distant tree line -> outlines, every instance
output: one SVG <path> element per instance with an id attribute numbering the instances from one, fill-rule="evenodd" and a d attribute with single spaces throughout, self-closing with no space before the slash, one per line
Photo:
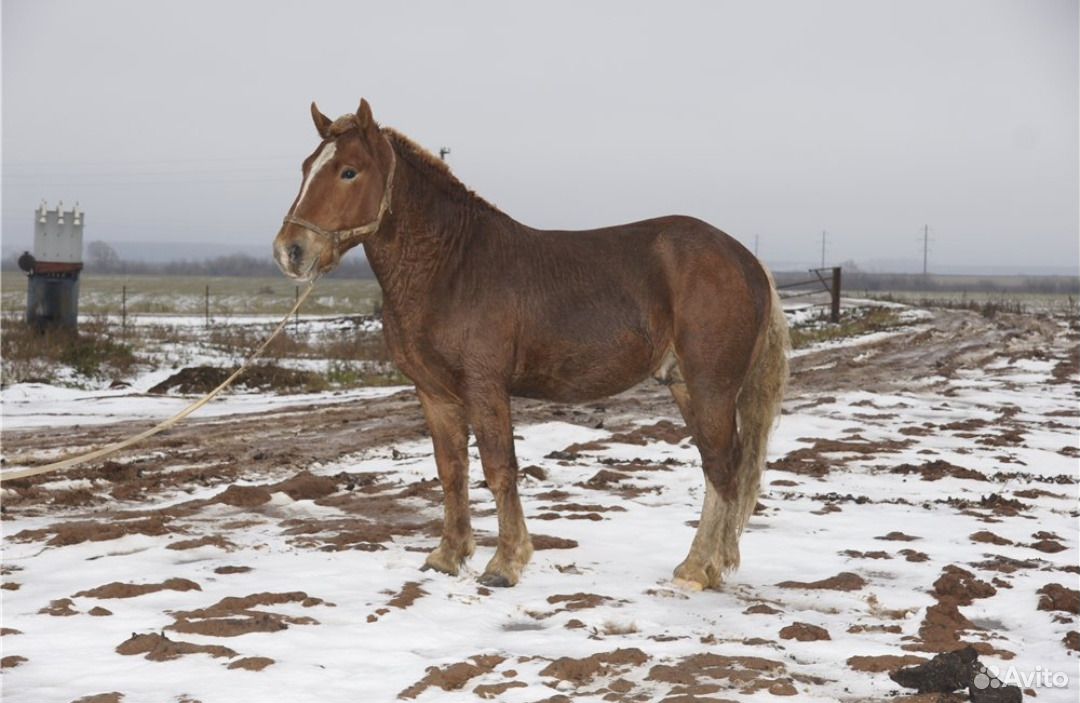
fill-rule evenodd
<path id="1" fill-rule="evenodd" d="M 129 261 L 122 259 L 111 245 L 102 241 L 93 241 L 87 244 L 84 266 L 84 272 L 96 274 L 190 276 L 266 277 L 283 275 L 271 258 L 258 258 L 243 254 L 226 255 L 208 259 L 184 259 L 166 262 Z M 373 278 L 373 274 L 366 260 L 361 257 L 348 257 L 327 277 L 334 278 Z M 2 270 L 17 270 L 17 254 L 3 259 Z"/>

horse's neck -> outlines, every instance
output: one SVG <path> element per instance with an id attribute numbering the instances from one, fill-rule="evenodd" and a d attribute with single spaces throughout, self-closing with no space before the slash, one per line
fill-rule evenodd
<path id="1" fill-rule="evenodd" d="M 392 215 L 385 224 L 387 229 L 364 245 L 366 255 L 383 291 L 384 305 L 398 315 L 412 309 L 419 309 L 445 277 L 452 276 L 462 264 L 469 242 L 484 235 L 484 227 L 478 227 L 474 205 L 451 197 L 430 183 L 425 175 L 399 157 L 398 178 L 391 207 Z"/>

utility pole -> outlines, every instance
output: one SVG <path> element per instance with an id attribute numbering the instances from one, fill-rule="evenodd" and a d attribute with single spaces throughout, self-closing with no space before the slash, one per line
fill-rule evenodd
<path id="1" fill-rule="evenodd" d="M 928 225 L 924 225 L 923 250 L 923 275 L 926 276 L 928 272 Z"/>
<path id="2" fill-rule="evenodd" d="M 822 232 L 821 247 L 821 268 L 825 268 L 826 256 L 826 241 L 827 233 L 824 229 Z"/>
<path id="3" fill-rule="evenodd" d="M 451 153 L 451 149 L 447 147 L 441 147 L 439 150 L 439 155 L 441 160 L 444 161 L 446 160 L 446 156 Z"/>

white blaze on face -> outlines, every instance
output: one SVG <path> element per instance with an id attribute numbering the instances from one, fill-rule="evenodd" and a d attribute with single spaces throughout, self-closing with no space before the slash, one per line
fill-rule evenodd
<path id="1" fill-rule="evenodd" d="M 312 165 L 304 181 L 295 207 L 294 212 L 298 211 L 306 193 L 312 181 L 323 166 L 325 166 L 334 156 L 336 152 L 336 146 L 335 142 L 330 142 L 322 148 Z"/>

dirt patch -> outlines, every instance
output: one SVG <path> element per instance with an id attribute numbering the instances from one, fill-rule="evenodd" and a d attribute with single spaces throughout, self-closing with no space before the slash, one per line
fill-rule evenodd
<path id="1" fill-rule="evenodd" d="M 780 588 L 817 589 L 844 591 L 853 591 L 862 589 L 866 584 L 865 579 L 858 575 L 850 572 L 842 572 L 834 576 L 817 581 L 811 582 L 785 581 L 777 584 Z"/>
<path id="2" fill-rule="evenodd" d="M 575 540 L 540 534 L 531 535 L 532 543 L 535 551 L 562 549 L 573 549 L 579 546 Z"/>
<path id="3" fill-rule="evenodd" d="M 988 480 L 985 475 L 977 471 L 952 464 L 942 460 L 934 460 L 917 466 L 910 464 L 904 464 L 891 468 L 889 473 L 906 475 L 919 474 L 924 481 L 937 481 L 947 476 L 955 478 L 982 481 Z"/>
<path id="4" fill-rule="evenodd" d="M 990 531 L 982 530 L 969 535 L 969 539 L 974 542 L 998 545 L 1011 545 L 1015 543 Z"/>
<path id="5" fill-rule="evenodd" d="M 609 676 L 615 673 L 621 673 L 631 668 L 643 665 L 649 658 L 642 650 L 635 648 L 627 648 L 598 653 L 582 658 L 562 657 L 554 661 L 539 672 L 541 676 L 551 677 L 559 680 L 568 681 L 580 686 L 598 676 Z"/>
<path id="6" fill-rule="evenodd" d="M 185 591 L 202 591 L 201 587 L 193 581 L 181 578 L 172 578 L 160 583 L 152 584 L 133 584 L 114 582 L 99 587 L 78 592 L 72 597 L 88 597 L 101 599 L 124 598 L 130 598 L 164 590 Z"/>
<path id="7" fill-rule="evenodd" d="M 258 364 L 247 369 L 234 383 L 234 388 L 242 387 L 251 390 L 271 390 L 280 392 L 301 391 L 313 392 L 326 388 L 326 380 L 321 376 L 313 372 L 285 368 L 269 364 Z M 183 368 L 147 391 L 152 394 L 161 394 L 172 392 L 183 394 L 204 394 L 221 385 L 236 369 L 205 366 Z"/>
<path id="8" fill-rule="evenodd" d="M 272 497 L 269 491 L 262 487 L 256 486 L 247 486 L 231 485 L 221 493 L 213 497 L 210 501 L 237 507 L 254 507 L 271 501 Z"/>
<path id="9" fill-rule="evenodd" d="M 113 613 L 107 609 L 99 606 L 95 606 L 88 611 L 89 615 L 97 617 L 111 616 Z"/>
<path id="10" fill-rule="evenodd" d="M 505 660 L 502 656 L 490 655 L 478 655 L 470 657 L 471 661 L 459 662 L 443 668 L 435 667 L 429 667 L 426 674 L 421 680 L 400 692 L 397 698 L 404 699 L 414 699 L 430 687 L 437 687 L 445 691 L 460 690 L 473 678 L 492 671 Z"/>
<path id="11" fill-rule="evenodd" d="M 781 639 L 793 639 L 802 642 L 806 642 L 832 639 L 829 633 L 825 628 L 805 623 L 796 622 L 781 629 L 779 635 Z"/>
<path id="12" fill-rule="evenodd" d="M 782 662 L 758 657 L 740 656 L 727 656 L 709 653 L 688 656 L 674 664 L 657 664 L 650 669 L 647 680 L 672 684 L 677 687 L 672 692 L 684 689 L 691 690 L 704 684 L 708 685 L 710 680 L 726 682 L 728 687 L 735 686 L 740 693 L 750 694 L 757 691 L 766 690 L 779 695 L 792 695 L 796 692 L 792 686 Z M 709 690 L 697 688 L 700 693 L 708 693 L 721 689 L 710 686 Z"/>
<path id="13" fill-rule="evenodd" d="M 307 625 L 318 624 L 318 620 L 305 616 L 290 616 L 254 608 L 287 603 L 299 603 L 306 607 L 322 604 L 322 599 L 309 597 L 304 591 L 283 593 L 260 593 L 242 597 L 228 597 L 207 608 L 190 611 L 171 612 L 176 622 L 166 628 L 173 631 L 216 637 L 232 637 L 255 632 L 275 632 L 285 629 L 290 625 Z"/>
<path id="14" fill-rule="evenodd" d="M 920 540 L 921 537 L 909 535 L 898 531 L 893 531 L 882 536 L 874 537 L 878 540 L 889 541 L 913 541 Z"/>
<path id="15" fill-rule="evenodd" d="M 253 568 L 249 566 L 236 566 L 226 565 L 214 569 L 214 573 L 222 575 L 227 575 L 252 572 Z"/>
<path id="16" fill-rule="evenodd" d="M 483 684 L 479 685 L 473 689 L 473 693 L 483 699 L 492 699 L 497 697 L 504 693 L 511 688 L 524 688 L 528 685 L 524 682 L 515 680 L 496 684 Z"/>
<path id="17" fill-rule="evenodd" d="M 121 703 L 124 697 L 124 694 L 117 692 L 110 692 L 81 697 L 71 703 Z"/>
<path id="18" fill-rule="evenodd" d="M 267 657 L 247 657 L 239 659 L 228 664 L 227 669 L 241 669 L 251 671 L 260 671 L 275 663 L 275 660 Z"/>
<path id="19" fill-rule="evenodd" d="M 643 446 L 656 441 L 661 441 L 674 445 L 678 445 L 692 433 L 683 425 L 678 425 L 668 420 L 661 420 L 651 425 L 642 425 L 624 433 L 615 433 L 605 440 L 607 442 L 633 444 Z"/>
<path id="20" fill-rule="evenodd" d="M 94 542 L 118 539 L 127 535 L 138 534 L 150 536 L 159 536 L 180 531 L 172 528 L 168 525 L 169 519 L 164 516 L 156 516 L 131 520 L 110 520 L 108 515 L 103 515 L 99 521 L 71 521 L 53 524 L 46 528 L 35 530 L 24 530 L 12 536 L 13 541 L 37 541 L 53 535 L 45 542 L 49 546 L 68 546 L 90 541 Z"/>
<path id="21" fill-rule="evenodd" d="M 218 645 L 197 645 L 192 643 L 170 639 L 161 634 L 150 634 L 134 635 L 130 638 L 116 647 L 118 653 L 124 655 L 134 655 L 145 654 L 145 658 L 152 661 L 165 661 L 175 659 L 186 654 L 203 653 L 209 654 L 214 657 L 222 657 L 231 658 L 237 654 L 234 650 Z"/>
<path id="22" fill-rule="evenodd" d="M 17 655 L 10 655 L 0 658 L 0 669 L 14 668 L 27 661 L 27 658 Z"/>
<path id="23" fill-rule="evenodd" d="M 1061 611 L 1080 615 L 1080 593 L 1075 589 L 1070 589 L 1060 584 L 1054 583 L 1042 587 L 1037 592 L 1040 596 L 1037 607 L 1038 610 L 1051 611 Z"/>
<path id="24" fill-rule="evenodd" d="M 552 605 L 565 604 L 564 606 L 555 612 L 570 611 L 575 611 L 597 607 L 612 602 L 617 602 L 613 599 L 605 596 L 589 593 L 578 593 L 567 595 L 552 595 L 547 598 L 547 602 Z"/>
<path id="25" fill-rule="evenodd" d="M 899 668 L 918 665 L 927 662 L 926 658 L 910 654 L 907 655 L 853 656 L 847 659 L 847 665 L 853 670 L 862 672 L 877 673 L 889 671 L 894 671 Z"/>
<path id="26" fill-rule="evenodd" d="M 314 500 L 326 497 L 337 490 L 337 483 L 333 478 L 322 476 L 316 476 L 305 470 L 297 473 L 290 478 L 268 488 L 269 492 L 285 492 L 292 500 Z"/>
<path id="27" fill-rule="evenodd" d="M 863 457 L 873 455 L 898 452 L 914 444 L 914 438 L 901 441 L 887 440 L 873 442 L 856 434 L 844 440 L 812 438 L 799 438 L 799 442 L 810 443 L 810 447 L 802 447 L 793 451 L 776 461 L 768 464 L 768 468 L 817 477 L 824 477 L 834 467 L 845 464 L 848 460 L 836 455 L 855 454 Z"/>
<path id="28" fill-rule="evenodd" d="M 193 549 L 205 546 L 214 546 L 222 549 L 228 551 L 234 550 L 237 546 L 230 541 L 220 536 L 212 536 L 208 535 L 196 539 L 186 540 L 170 543 L 166 548 L 172 550 L 184 550 Z"/>
<path id="29" fill-rule="evenodd" d="M 404 610 L 409 607 L 417 600 L 429 593 L 422 589 L 418 582 L 410 582 L 405 583 L 400 592 L 393 597 L 386 605 Z"/>

